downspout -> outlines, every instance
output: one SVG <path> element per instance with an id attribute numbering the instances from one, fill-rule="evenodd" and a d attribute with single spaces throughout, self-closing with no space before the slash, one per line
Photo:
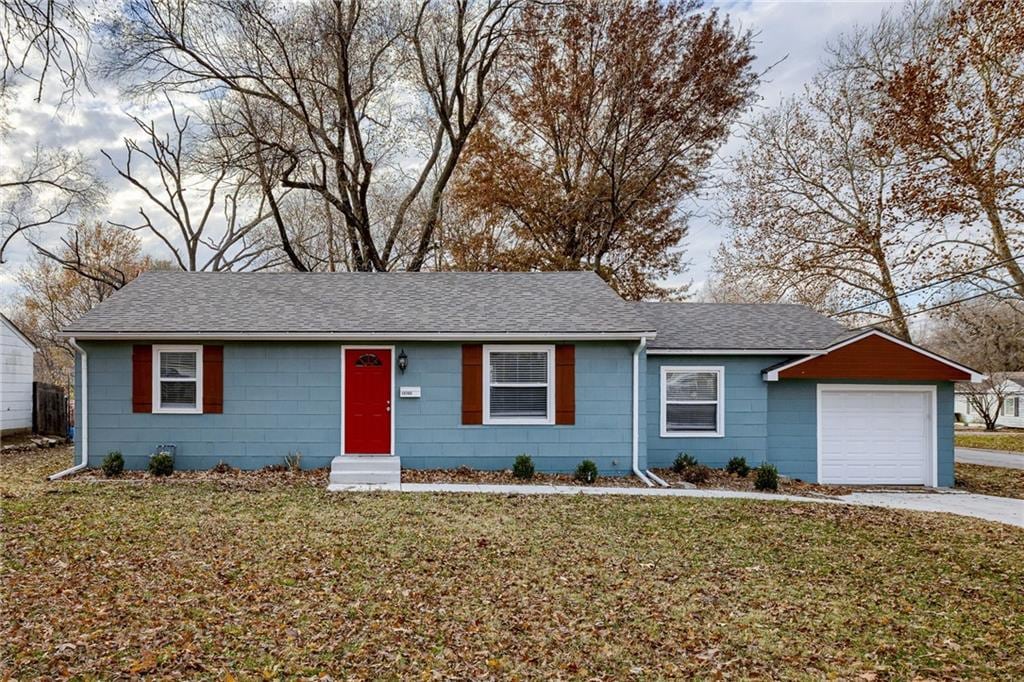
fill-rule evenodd
<path id="1" fill-rule="evenodd" d="M 639 465 L 639 356 L 645 349 L 647 345 L 647 338 L 642 336 L 640 342 L 632 354 L 632 473 L 650 487 L 654 487 L 654 483 L 640 470 Z"/>
<path id="2" fill-rule="evenodd" d="M 81 355 L 81 396 L 76 396 L 81 402 L 81 410 L 82 416 L 80 428 L 76 430 L 76 438 L 81 438 L 82 450 L 82 461 L 78 464 L 49 476 L 48 480 L 55 480 L 77 472 L 85 468 L 88 462 L 88 356 L 85 350 L 77 344 L 75 338 L 71 336 L 68 343 Z"/>

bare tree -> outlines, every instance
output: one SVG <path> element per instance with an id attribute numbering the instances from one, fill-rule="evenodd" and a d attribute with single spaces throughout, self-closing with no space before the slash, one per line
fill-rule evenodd
<path id="1" fill-rule="evenodd" d="M 237 3 L 214 0 L 188 2 L 144 2 L 127 5 L 115 39 L 125 48 L 111 68 L 137 80 L 131 91 L 143 93 L 166 89 L 199 93 L 219 101 L 218 114 L 238 146 L 237 155 L 250 157 L 268 172 L 259 181 L 317 194 L 339 215 L 352 267 L 359 270 L 420 269 L 433 246 L 443 195 L 466 142 L 500 81 L 494 73 L 497 57 L 516 24 L 519 0 L 459 0 L 421 3 L 413 10 L 399 1 L 379 0 L 282 5 L 260 1 Z M 401 185 L 400 179 L 410 175 L 410 166 L 416 166 L 390 221 L 382 218 L 374 205 L 375 188 Z M 413 228 L 415 248 L 409 255 L 394 252 Z M 411 207 L 422 201 L 416 226 L 408 225 Z"/>
<path id="2" fill-rule="evenodd" d="M 983 420 L 987 430 L 994 430 L 1009 391 L 1008 374 L 1024 370 L 1024 309 L 1019 308 L 1015 302 L 986 297 L 954 305 L 944 310 L 942 317 L 932 320 L 926 342 L 929 347 L 966 365 L 979 369 L 987 375 L 987 379 L 980 383 L 959 385 L 958 390 Z"/>
<path id="3" fill-rule="evenodd" d="M 877 144 L 871 116 L 877 97 L 842 72 L 819 74 L 802 95 L 765 114 L 746 127 L 746 147 L 732 160 L 732 175 L 723 185 L 720 220 L 732 230 L 716 259 L 717 277 L 731 289 L 751 289 L 766 300 L 794 299 L 833 314 L 880 300 L 884 313 L 867 304 L 850 315 L 851 319 L 886 322 L 900 336 L 909 340 L 910 332 L 899 290 L 912 280 L 921 245 L 921 227 L 895 205 L 894 191 L 906 171 L 904 159 L 894 148 Z"/>
<path id="4" fill-rule="evenodd" d="M 276 245 L 257 239 L 257 228 L 271 217 L 272 212 L 266 195 L 252 196 L 250 176 L 223 164 L 210 164 L 196 158 L 198 151 L 190 130 L 191 116 L 180 114 L 169 100 L 171 132 L 162 134 L 154 122 L 131 117 L 145 137 L 141 139 L 126 138 L 124 162 L 118 163 L 108 151 L 101 151 L 119 176 L 140 192 L 148 202 L 138 210 L 141 221 L 137 224 L 112 223 L 135 232 L 148 232 L 164 245 L 177 267 L 189 271 L 257 269 L 278 264 Z"/>
<path id="5" fill-rule="evenodd" d="M 63 149 L 49 149 L 37 144 L 26 161 L 7 169 L 0 169 L 0 263 L 4 262 L 7 250 L 17 237 L 26 238 L 34 247 L 43 242 L 43 230 L 49 226 L 73 224 L 100 204 L 103 199 L 104 187 L 94 174 L 91 166 L 81 153 Z"/>
<path id="6" fill-rule="evenodd" d="M 89 25 L 84 13 L 87 3 L 74 0 L 3 0 L 0 4 L 0 57 L 3 61 L 0 77 L 0 101 L 9 96 L 11 86 L 23 79 L 34 83 L 36 101 L 42 100 L 45 84 L 55 79 L 61 84 L 61 102 L 71 99 L 81 85 L 88 85 L 86 62 L 87 58 Z"/>

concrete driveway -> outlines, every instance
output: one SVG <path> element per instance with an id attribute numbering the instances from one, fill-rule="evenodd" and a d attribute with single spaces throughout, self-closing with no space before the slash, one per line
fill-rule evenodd
<path id="1" fill-rule="evenodd" d="M 1017 454 L 988 450 L 958 447 L 955 450 L 955 462 L 1018 469 L 1024 469 L 1024 454 Z"/>
<path id="2" fill-rule="evenodd" d="M 979 518 L 1020 527 L 1024 527 L 1024 500 L 968 493 L 944 492 L 927 493 L 907 492 L 856 492 L 838 498 L 842 501 L 853 504 L 932 512 L 942 512 Z"/>

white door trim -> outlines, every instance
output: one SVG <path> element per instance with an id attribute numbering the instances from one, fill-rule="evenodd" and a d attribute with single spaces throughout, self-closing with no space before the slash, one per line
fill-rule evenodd
<path id="1" fill-rule="evenodd" d="M 827 384 L 818 383 L 816 397 L 816 477 L 820 483 L 822 467 L 822 397 L 824 392 L 875 391 L 904 392 L 924 392 L 930 394 L 931 408 L 929 437 L 931 453 L 931 459 L 926 484 L 932 487 L 938 487 L 938 477 L 937 473 L 938 461 L 937 439 L 938 434 L 937 413 L 937 387 L 933 385 L 850 384 L 831 383 Z"/>
<path id="2" fill-rule="evenodd" d="M 394 456 L 396 451 L 395 436 L 395 370 L 396 361 L 394 345 L 380 344 L 372 345 L 342 345 L 340 353 L 341 371 L 340 451 L 342 455 L 357 455 L 364 454 L 376 456 Z M 378 349 L 388 349 L 391 359 L 389 369 L 390 395 L 390 445 L 388 453 L 352 453 L 346 452 L 345 443 L 345 394 L 346 390 L 345 375 L 345 354 L 348 349 L 356 350 L 361 349 L 373 350 Z"/>

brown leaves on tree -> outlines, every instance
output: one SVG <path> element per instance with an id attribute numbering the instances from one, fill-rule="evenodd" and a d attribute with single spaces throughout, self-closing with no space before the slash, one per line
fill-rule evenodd
<path id="1" fill-rule="evenodd" d="M 685 212 L 681 203 L 696 192 L 712 155 L 727 135 L 731 123 L 751 100 L 757 80 L 751 69 L 750 34 L 738 33 L 715 12 L 697 13 L 697 3 L 638 1 L 620 3 L 589 2 L 533 7 L 526 17 L 521 36 L 507 57 L 510 80 L 487 123 L 472 136 L 454 192 L 454 209 L 442 243 L 450 253 L 448 265 L 456 269 L 595 269 L 627 298 L 665 297 L 655 281 L 682 271 L 682 255 L 676 248 L 685 235 Z"/>

